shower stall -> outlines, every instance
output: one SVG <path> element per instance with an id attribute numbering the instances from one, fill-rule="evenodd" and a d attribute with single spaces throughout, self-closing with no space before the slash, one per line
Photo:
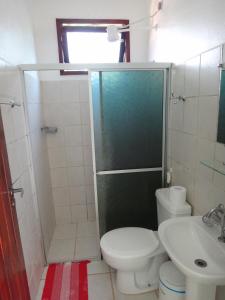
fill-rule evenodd
<path id="1" fill-rule="evenodd" d="M 115 228 L 131 226 L 148 228 L 153 230 L 157 230 L 157 212 L 155 194 L 156 189 L 164 186 L 166 161 L 166 121 L 169 68 L 154 64 L 151 68 L 139 69 L 122 69 L 118 70 L 112 69 L 94 70 L 90 71 L 90 85 L 92 120 L 92 144 L 94 167 L 95 201 L 100 237 L 106 232 Z"/>
<path id="2" fill-rule="evenodd" d="M 79 65 L 68 64 L 30 65 L 20 66 L 26 97 L 26 105 L 32 153 L 32 162 L 34 170 L 38 209 L 44 247 L 47 261 L 52 262 L 100 258 L 99 238 L 106 232 L 115 228 L 127 226 L 138 226 L 157 230 L 157 215 L 155 195 L 155 190 L 164 185 L 166 161 L 166 121 L 169 86 L 170 64 L 145 63 L 135 64 L 119 64 Z M 89 77 L 61 77 L 58 72 L 63 69 L 70 70 L 88 70 Z"/>

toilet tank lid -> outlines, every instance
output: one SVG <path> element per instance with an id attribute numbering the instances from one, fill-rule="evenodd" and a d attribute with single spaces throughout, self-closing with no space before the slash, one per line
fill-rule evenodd
<path id="1" fill-rule="evenodd" d="M 157 199 L 162 206 L 169 212 L 173 214 L 180 215 L 191 215 L 191 206 L 186 202 L 178 207 L 172 205 L 172 204 L 170 201 L 169 192 L 169 188 L 160 188 L 162 189 L 157 189 L 155 194 Z"/>

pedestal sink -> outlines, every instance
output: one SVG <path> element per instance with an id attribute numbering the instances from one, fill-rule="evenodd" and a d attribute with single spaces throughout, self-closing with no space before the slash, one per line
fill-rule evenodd
<path id="1" fill-rule="evenodd" d="M 202 222 L 202 217 L 182 217 L 168 220 L 160 224 L 159 229 L 159 237 L 168 254 L 174 263 L 186 277 L 186 300 L 215 300 L 216 289 L 216 285 L 225 285 L 225 243 L 218 241 L 218 237 L 220 234 L 220 230 L 215 226 L 209 227 Z"/>

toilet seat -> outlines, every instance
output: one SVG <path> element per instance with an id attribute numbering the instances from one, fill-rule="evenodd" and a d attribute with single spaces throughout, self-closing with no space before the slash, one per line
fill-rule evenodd
<path id="1" fill-rule="evenodd" d="M 149 255 L 157 249 L 159 245 L 159 241 L 152 230 L 147 229 L 143 228 L 133 227 L 124 227 L 126 228 L 121 228 L 110 231 L 105 234 L 101 239 L 100 246 L 101 244 L 101 249 L 109 255 L 115 258 L 122 258 L 126 259 L 131 258 L 144 257 Z"/>

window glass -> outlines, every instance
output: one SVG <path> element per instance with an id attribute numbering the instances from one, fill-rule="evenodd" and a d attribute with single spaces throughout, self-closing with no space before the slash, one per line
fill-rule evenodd
<path id="1" fill-rule="evenodd" d="M 59 62 L 64 64 L 69 63 L 77 64 L 102 63 L 109 63 L 130 62 L 130 31 L 121 33 L 119 41 L 113 42 L 109 42 L 107 36 L 107 26 L 112 25 L 116 26 L 120 28 L 125 26 L 129 28 L 129 20 L 123 19 L 56 19 L 56 24 L 58 44 Z M 87 70 L 83 69 L 79 70 L 65 70 L 67 69 L 59 71 L 61 75 L 83 75 L 87 74 Z"/>
<path id="2" fill-rule="evenodd" d="M 101 32 L 67 32 L 67 38 L 68 50 L 69 62 L 72 63 L 118 63 L 119 61 L 120 45 L 120 41 L 114 42 L 109 42 L 107 39 L 107 33 Z"/>

